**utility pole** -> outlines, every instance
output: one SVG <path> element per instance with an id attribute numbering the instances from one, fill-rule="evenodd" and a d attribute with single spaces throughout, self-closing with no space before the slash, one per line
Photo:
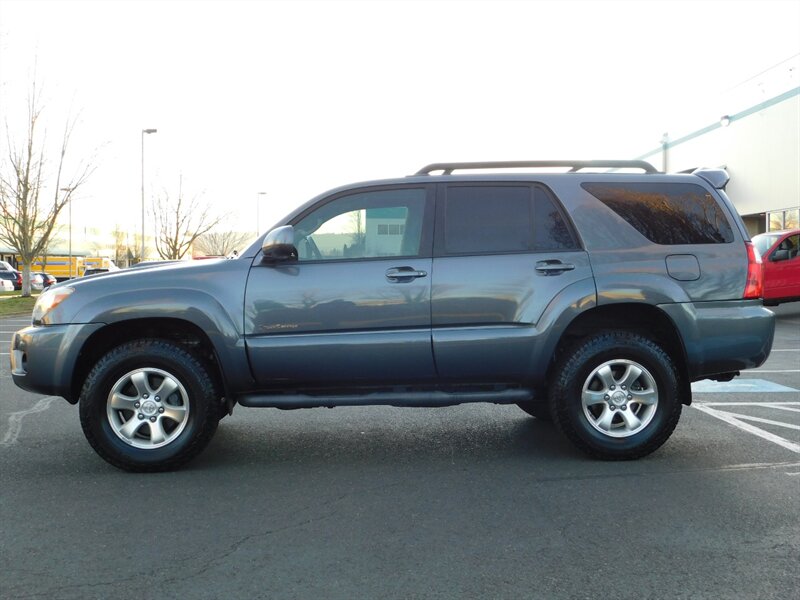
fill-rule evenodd
<path id="1" fill-rule="evenodd" d="M 156 133 L 158 129 L 147 129 L 142 129 L 141 136 L 141 247 L 140 262 L 144 260 L 145 246 L 145 205 L 144 182 L 144 135 L 149 134 Z"/>

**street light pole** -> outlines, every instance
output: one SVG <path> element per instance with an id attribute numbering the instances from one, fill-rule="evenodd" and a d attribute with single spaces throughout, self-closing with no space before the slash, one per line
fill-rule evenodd
<path id="1" fill-rule="evenodd" d="M 72 205 L 71 194 L 75 188 L 73 187 L 66 187 L 64 188 L 60 188 L 60 192 L 61 191 L 67 192 L 67 197 L 69 220 L 69 279 L 73 279 L 73 266 L 72 243 Z"/>
<path id="2" fill-rule="evenodd" d="M 144 260 L 145 246 L 145 205 L 144 182 L 144 135 L 149 134 L 156 133 L 157 129 L 151 128 L 146 129 L 142 129 L 141 136 L 141 245 L 140 262 Z"/>
<path id="3" fill-rule="evenodd" d="M 259 196 L 266 196 L 267 192 L 257 192 L 256 205 L 256 236 L 260 235 L 260 200 Z"/>

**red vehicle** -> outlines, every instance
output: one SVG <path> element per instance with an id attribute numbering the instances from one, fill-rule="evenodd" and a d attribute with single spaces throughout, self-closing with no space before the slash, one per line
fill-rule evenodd
<path id="1" fill-rule="evenodd" d="M 761 254 L 764 272 L 763 296 L 765 305 L 776 305 L 782 302 L 800 301 L 800 229 L 770 232 L 755 236 L 752 241 Z"/>

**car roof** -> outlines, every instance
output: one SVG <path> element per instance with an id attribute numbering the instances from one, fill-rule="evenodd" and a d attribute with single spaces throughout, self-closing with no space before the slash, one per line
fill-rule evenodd
<path id="1" fill-rule="evenodd" d="M 800 228 L 796 229 L 780 230 L 769 231 L 758 234 L 758 236 L 780 236 L 787 235 L 800 234 Z"/>

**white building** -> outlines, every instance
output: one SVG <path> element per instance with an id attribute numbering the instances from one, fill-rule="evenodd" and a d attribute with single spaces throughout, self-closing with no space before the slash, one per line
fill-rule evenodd
<path id="1" fill-rule="evenodd" d="M 666 137 L 659 148 L 640 156 L 668 172 L 690 171 L 699 167 L 724 167 L 731 178 L 726 190 L 752 235 L 766 231 L 800 227 L 800 84 L 800 54 L 736 87 L 723 98 L 723 103 L 733 105 L 733 110 L 718 115 L 716 120 L 705 127 L 676 138 Z"/>

